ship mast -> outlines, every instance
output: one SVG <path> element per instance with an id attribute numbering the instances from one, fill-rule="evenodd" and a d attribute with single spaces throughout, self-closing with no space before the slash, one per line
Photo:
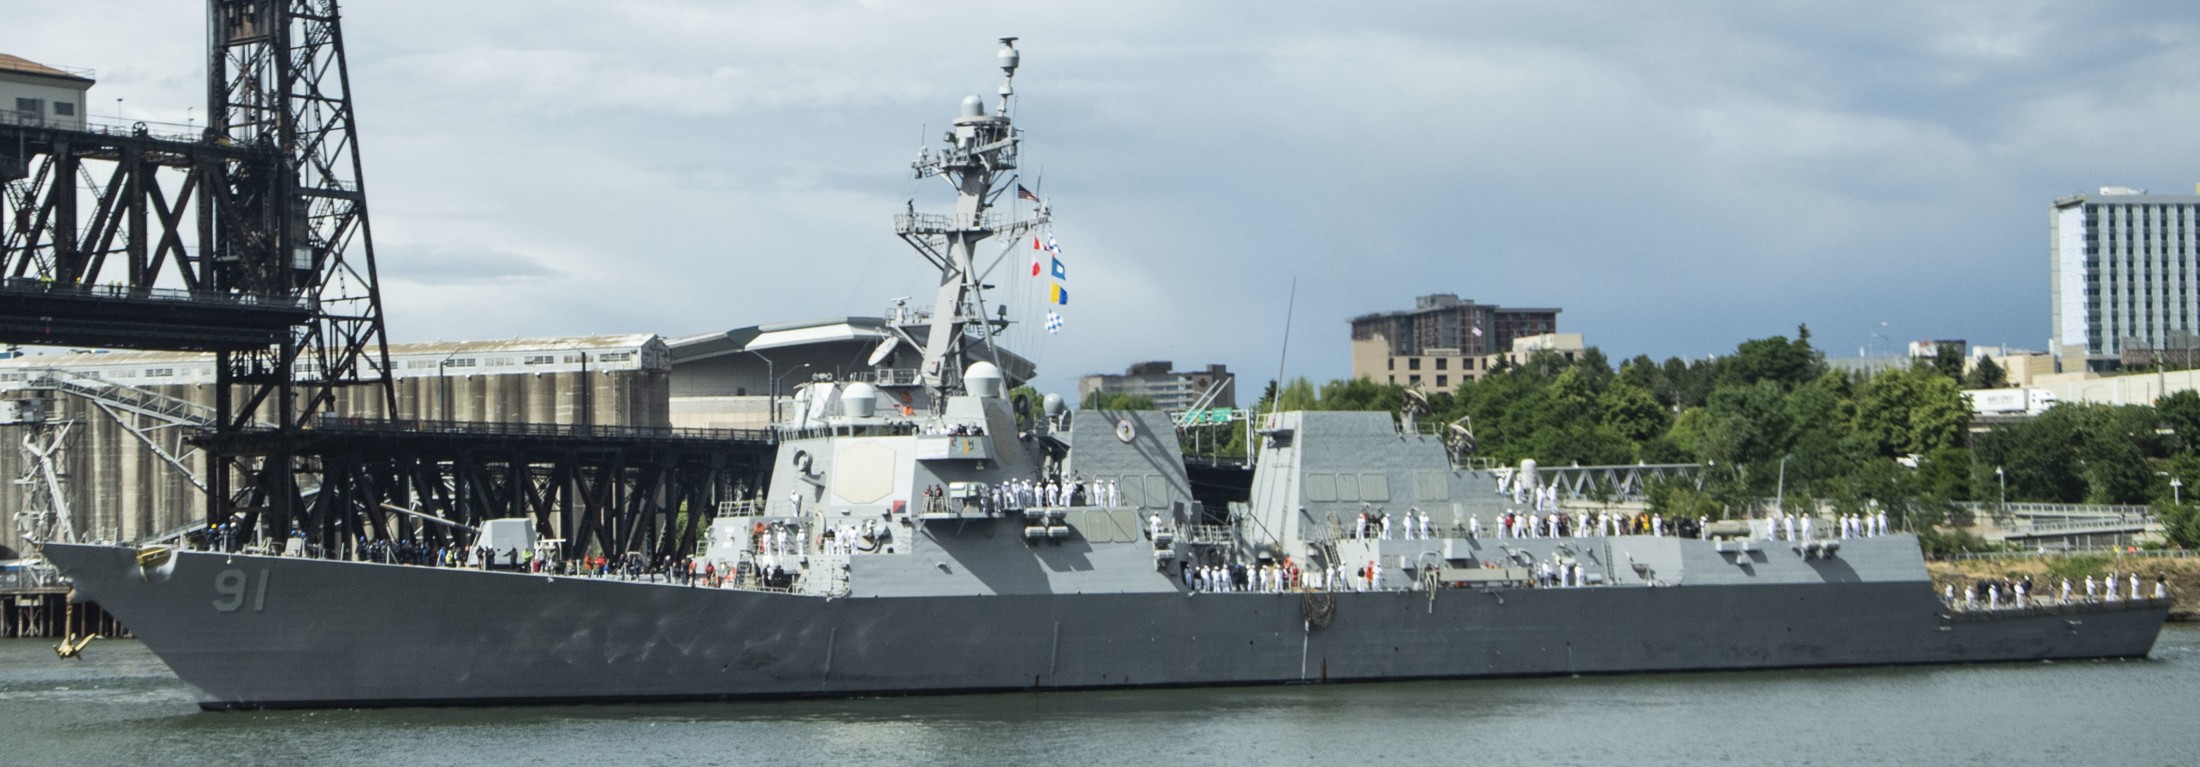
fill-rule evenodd
<path id="1" fill-rule="evenodd" d="M 912 201 L 909 211 L 896 217 L 896 233 L 940 271 L 940 281 L 925 341 L 920 375 L 935 408 L 948 396 L 961 390 L 963 369 L 978 358 L 1000 365 L 994 337 L 1008 325 L 1005 307 L 997 317 L 986 317 L 983 274 L 978 267 L 976 254 L 979 243 L 997 234 L 1017 239 L 1049 220 L 1044 206 L 1033 220 L 1005 221 L 988 211 L 995 199 L 1012 187 L 1020 140 L 1010 115 L 1013 80 L 1020 58 L 1012 37 L 1004 37 L 997 57 L 1004 75 L 997 108 L 989 111 L 981 96 L 966 96 L 940 150 L 923 149 L 912 166 L 916 178 L 942 177 L 957 189 L 957 201 L 953 215 L 918 214 Z"/>

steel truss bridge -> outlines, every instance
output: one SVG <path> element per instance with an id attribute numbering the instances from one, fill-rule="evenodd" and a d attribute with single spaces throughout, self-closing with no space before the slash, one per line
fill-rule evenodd
<path id="1" fill-rule="evenodd" d="M 322 551 L 336 551 L 366 536 L 438 535 L 392 507 L 469 526 L 495 516 L 529 516 L 544 537 L 564 538 L 568 557 L 592 551 L 677 557 L 693 549 L 697 521 L 739 486 L 758 483 L 769 434 L 632 433 L 603 429 L 550 431 L 470 425 L 348 421 L 330 417 L 346 403 L 384 414 L 397 412 L 350 82 L 337 0 L 208 0 L 207 123 L 202 132 L 158 133 L 144 126 L 76 128 L 0 120 L 0 343 L 210 353 L 216 356 L 215 403 L 192 442 L 213 459 L 204 477 L 210 526 L 232 521 L 266 539 L 285 540 L 296 530 Z M 54 383 L 57 394 L 92 397 L 89 389 Z M 96 396 L 127 397 L 110 386 Z"/>

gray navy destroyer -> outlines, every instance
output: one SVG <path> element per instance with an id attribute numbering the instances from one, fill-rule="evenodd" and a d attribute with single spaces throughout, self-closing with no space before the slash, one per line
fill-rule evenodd
<path id="1" fill-rule="evenodd" d="M 1018 54 L 1010 38 L 999 54 L 1005 76 L 996 107 L 970 96 L 941 148 L 920 154 L 917 175 L 945 177 L 959 193 L 950 215 L 901 214 L 895 226 L 943 275 L 931 313 L 900 316 L 906 342 L 925 349 L 920 370 L 807 383 L 777 423 L 778 457 L 766 493 L 716 516 L 690 576 L 588 575 L 516 554 L 537 545 L 526 522 L 483 528 L 491 567 L 434 567 L 259 553 L 48 543 L 41 550 L 90 599 L 117 617 L 215 709 L 718 699 L 1355 681 L 2126 657 L 2146 656 L 2165 621 L 2169 600 L 2139 596 L 1969 609 L 1934 592 L 1915 536 L 1790 532 L 1765 520 L 1641 528 L 1604 515 L 1532 505 L 1541 484 L 1533 467 L 1471 468 L 1444 429 L 1425 429 L 1412 414 L 1317 412 L 1262 413 L 1248 426 L 1258 446 L 1249 498 L 1213 515 L 1195 500 L 1173 420 L 1159 412 L 1078 411 L 1008 396 L 1023 367 L 994 343 L 1007 317 L 986 311 L 985 239 L 1019 241 L 1047 218 L 1007 219 L 991 205 L 1012 183 L 1020 138 L 1008 114 Z"/>

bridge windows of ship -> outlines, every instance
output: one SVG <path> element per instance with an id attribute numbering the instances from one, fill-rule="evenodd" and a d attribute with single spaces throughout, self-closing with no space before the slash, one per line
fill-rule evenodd
<path id="1" fill-rule="evenodd" d="M 1304 480 L 1304 493 L 1306 500 L 1314 502 L 1386 502 L 1391 499 L 1388 474 L 1366 473 L 1362 474 L 1346 473 L 1308 472 Z"/>

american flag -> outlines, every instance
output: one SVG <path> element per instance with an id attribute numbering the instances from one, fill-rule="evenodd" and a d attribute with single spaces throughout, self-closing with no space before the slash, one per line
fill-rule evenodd
<path id="1" fill-rule="evenodd" d="M 1020 184 L 1016 185 L 1016 194 L 1017 198 L 1030 201 L 1036 203 L 1040 203 L 1040 198 L 1034 193 Z"/>
<path id="2" fill-rule="evenodd" d="M 1050 334 L 1059 334 L 1063 325 L 1063 317 L 1058 313 L 1049 311 L 1047 314 L 1045 322 L 1045 327 Z"/>

